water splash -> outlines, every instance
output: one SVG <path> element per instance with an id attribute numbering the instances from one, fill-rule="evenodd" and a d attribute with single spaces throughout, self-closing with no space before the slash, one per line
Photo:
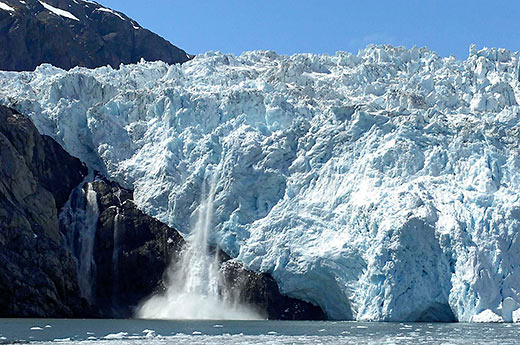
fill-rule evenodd
<path id="1" fill-rule="evenodd" d="M 237 299 L 220 289 L 219 261 L 217 253 L 212 254 L 209 247 L 209 238 L 212 225 L 216 188 L 218 180 L 218 173 L 213 173 L 209 181 L 209 188 L 203 183 L 200 204 L 198 209 L 197 220 L 190 236 L 187 240 L 187 244 L 180 260 L 169 268 L 166 293 L 153 296 L 142 304 L 138 309 L 136 314 L 138 318 L 153 319 L 218 319 L 243 320 L 262 319 L 262 317 L 250 307 L 239 303 Z"/>

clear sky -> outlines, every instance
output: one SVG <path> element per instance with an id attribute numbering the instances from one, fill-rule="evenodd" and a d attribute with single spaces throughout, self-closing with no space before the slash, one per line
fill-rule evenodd
<path id="1" fill-rule="evenodd" d="M 98 0 L 101 4 L 123 12 L 137 21 L 143 26 L 159 34 L 174 44 L 191 54 L 197 54 L 212 50 L 238 54 L 245 50 L 268 49 L 284 54 L 303 52 L 334 54 L 338 50 L 356 52 L 370 43 L 388 43 L 394 45 L 415 46 L 426 46 L 444 56 L 454 55 L 462 59 L 467 57 L 469 44 L 474 43 L 479 47 L 503 47 L 513 51 L 520 50 L 520 0 L 304 0 L 296 1 L 288 0 Z"/>

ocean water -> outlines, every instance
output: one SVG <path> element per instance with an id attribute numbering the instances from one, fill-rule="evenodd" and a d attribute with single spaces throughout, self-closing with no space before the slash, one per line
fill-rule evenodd
<path id="1" fill-rule="evenodd" d="M 352 344 L 520 344 L 520 325 L 516 324 L 420 323 L 381 323 L 290 321 L 221 321 L 217 320 L 191 321 L 127 320 L 76 320 L 54 319 L 0 319 L 0 344 L 24 343 L 41 344 L 174 344 Z"/>

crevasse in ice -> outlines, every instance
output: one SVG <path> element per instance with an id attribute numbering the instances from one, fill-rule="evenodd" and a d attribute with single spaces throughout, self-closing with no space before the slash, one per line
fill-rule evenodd
<path id="1" fill-rule="evenodd" d="M 105 67 L 92 70 L 76 68 L 68 72 L 44 64 L 34 72 L 0 72 L 0 101 L 30 116 L 40 131 L 57 139 L 70 152 L 117 181 L 135 188 L 136 202 L 143 211 L 183 231 L 190 229 L 198 206 L 205 169 L 221 169 L 215 192 L 213 241 L 253 270 L 271 272 L 284 293 L 321 305 L 330 317 L 363 320 L 412 320 L 449 318 L 451 311 L 460 321 L 471 321 L 474 315 L 494 315 L 510 322 L 520 306 L 520 151 L 519 80 L 518 56 L 502 49 L 476 49 L 472 45 L 468 59 L 443 58 L 428 49 L 371 45 L 356 55 L 341 52 L 333 56 L 300 54 L 286 57 L 269 51 L 246 52 L 239 56 L 208 52 L 181 66 L 143 62 L 115 70 Z"/>

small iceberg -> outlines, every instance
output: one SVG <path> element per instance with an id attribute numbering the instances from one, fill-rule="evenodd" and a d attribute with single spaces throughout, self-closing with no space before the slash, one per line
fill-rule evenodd
<path id="1" fill-rule="evenodd" d="M 110 340 L 113 339 L 121 339 L 128 335 L 128 333 L 126 332 L 118 332 L 120 333 L 109 334 L 104 337 L 104 339 Z"/>
<path id="2" fill-rule="evenodd" d="M 473 316 L 472 321 L 471 319 L 472 322 L 481 323 L 503 323 L 504 319 L 500 316 L 495 313 L 491 310 L 487 309 Z"/>

